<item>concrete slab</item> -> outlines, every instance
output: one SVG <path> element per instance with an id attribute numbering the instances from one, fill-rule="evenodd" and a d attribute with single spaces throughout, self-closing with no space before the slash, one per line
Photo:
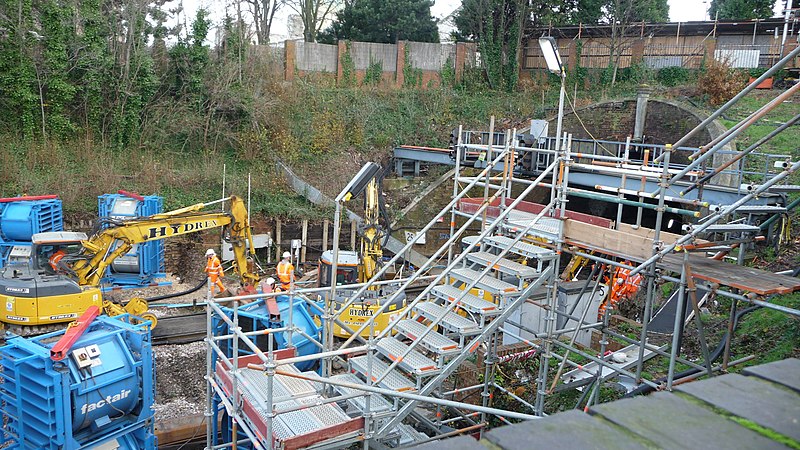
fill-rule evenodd
<path id="1" fill-rule="evenodd" d="M 485 439 L 504 450 L 568 449 L 572 448 L 585 450 L 592 449 L 600 450 L 605 449 L 636 449 L 657 448 L 655 444 L 633 434 L 629 434 L 597 418 L 576 410 L 572 410 L 537 420 L 529 421 L 492 430 L 485 434 Z"/>
<path id="2" fill-rule="evenodd" d="M 416 450 L 487 450 L 487 448 L 482 445 L 476 440 L 469 436 L 459 436 L 457 437 L 444 439 L 430 442 L 411 447 L 409 448 Z"/>
<path id="3" fill-rule="evenodd" d="M 742 371 L 743 375 L 753 376 L 785 386 L 797 392 L 800 392 L 800 359 L 794 358 L 787 359 L 766 364 L 747 368 Z"/>
<path id="4" fill-rule="evenodd" d="M 677 390 L 691 395 L 715 406 L 796 440 L 800 440 L 800 395 L 787 388 L 753 377 L 749 377 L 736 374 L 729 374 L 719 377 L 690 383 L 680 386 Z"/>
<path id="5" fill-rule="evenodd" d="M 784 446 L 715 413 L 709 408 L 704 408 L 670 393 L 660 392 L 648 396 L 617 401 L 592 408 L 591 413 L 596 414 L 620 426 L 658 443 L 661 448 L 738 448 L 783 449 Z"/>

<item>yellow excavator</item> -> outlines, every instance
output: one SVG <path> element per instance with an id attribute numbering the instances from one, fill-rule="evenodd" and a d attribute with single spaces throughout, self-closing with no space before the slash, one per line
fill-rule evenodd
<path id="1" fill-rule="evenodd" d="M 201 203 L 161 214 L 128 220 L 104 219 L 105 227 L 97 230 L 89 237 L 82 233 L 66 232 L 44 233 L 34 236 L 30 259 L 26 265 L 11 264 L 0 270 L 0 301 L 5 307 L 0 310 L 0 321 L 7 330 L 23 335 L 37 334 L 59 328 L 78 317 L 91 306 L 97 306 L 110 315 L 130 313 L 155 322 L 155 317 L 146 313 L 149 305 L 141 298 L 132 299 L 124 306 L 103 299 L 100 282 L 106 269 L 117 258 L 127 253 L 135 244 L 223 227 L 223 236 L 233 247 L 236 272 L 240 275 L 244 293 L 253 293 L 260 277 L 248 269 L 248 253 L 254 254 L 247 208 L 241 198 L 232 197 L 208 203 Z M 228 212 L 204 212 L 204 208 L 222 201 L 230 202 Z M 58 252 L 62 253 L 57 259 L 52 256 Z"/>
<path id="2" fill-rule="evenodd" d="M 381 241 L 387 236 L 387 232 L 381 224 L 381 194 L 378 181 L 380 166 L 374 163 L 367 163 L 360 173 L 364 175 L 360 181 L 370 180 L 365 183 L 351 183 L 354 187 L 343 197 L 346 202 L 360 194 L 359 184 L 363 185 L 364 199 L 364 221 L 359 231 L 360 237 L 359 251 L 338 251 L 337 276 L 332 276 L 333 251 L 324 251 L 319 261 L 318 286 L 330 286 L 334 279 L 337 285 L 364 283 L 371 279 L 380 269 L 383 253 Z M 355 290 L 345 289 L 337 290 L 336 308 L 339 320 L 353 329 L 357 329 L 374 315 L 384 302 L 396 292 L 396 287 L 388 285 L 372 286 L 367 289 L 357 301 L 345 310 L 341 308 Z M 384 312 L 376 317 L 374 331 L 379 332 L 386 328 L 393 317 L 406 307 L 406 299 L 404 294 L 399 294 Z M 333 333 L 338 337 L 346 338 L 351 335 L 336 324 Z M 369 328 L 361 334 L 365 337 L 369 335 Z"/>

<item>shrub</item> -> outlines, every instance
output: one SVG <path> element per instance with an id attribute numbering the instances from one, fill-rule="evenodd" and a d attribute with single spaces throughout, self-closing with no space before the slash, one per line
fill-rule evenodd
<path id="1" fill-rule="evenodd" d="M 690 72 L 687 68 L 674 66 L 676 67 L 666 67 L 659 70 L 656 76 L 657 81 L 663 85 L 672 87 L 687 83 L 690 78 Z"/>
<path id="2" fill-rule="evenodd" d="M 719 105 L 729 100 L 745 87 L 746 81 L 746 76 L 739 71 L 733 70 L 727 60 L 719 61 L 714 60 L 709 62 L 704 71 L 700 73 L 698 80 L 698 86 L 702 94 L 706 97 L 709 104 L 714 106 Z"/>

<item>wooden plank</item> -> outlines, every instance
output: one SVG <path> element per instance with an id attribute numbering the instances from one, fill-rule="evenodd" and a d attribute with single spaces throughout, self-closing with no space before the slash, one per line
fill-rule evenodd
<path id="1" fill-rule="evenodd" d="M 322 242 L 322 252 L 327 251 L 328 247 L 328 237 L 329 225 L 329 221 L 330 220 L 326 219 L 323 221 Z"/>
<path id="2" fill-rule="evenodd" d="M 653 254 L 652 239 L 599 226 L 568 219 L 564 224 L 564 237 L 567 244 L 613 256 L 640 262 L 649 258 Z"/>
<path id="3" fill-rule="evenodd" d="M 206 433 L 206 426 L 203 413 L 196 414 L 158 421 L 155 423 L 154 430 L 160 446 L 166 446 L 170 444 L 183 443 L 197 437 L 203 437 Z"/>
<path id="4" fill-rule="evenodd" d="M 689 263 L 693 271 L 694 278 L 700 279 L 721 285 L 735 288 L 760 295 L 787 294 L 800 290 L 800 279 L 784 275 L 779 275 L 759 269 L 720 261 L 694 254 L 689 254 Z M 658 266 L 675 273 L 681 273 L 684 255 L 676 254 L 670 254 L 663 257 Z"/>

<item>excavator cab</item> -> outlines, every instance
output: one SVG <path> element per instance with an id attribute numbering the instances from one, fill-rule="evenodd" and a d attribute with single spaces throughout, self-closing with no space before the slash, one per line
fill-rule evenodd
<path id="1" fill-rule="evenodd" d="M 31 259 L 30 263 L 33 270 L 37 272 L 42 272 L 46 274 L 53 274 L 57 272 L 53 266 L 59 262 L 63 256 L 77 256 L 83 248 L 81 242 L 88 238 L 85 233 L 77 232 L 46 232 L 34 234 L 32 238 Z"/>
<path id="2" fill-rule="evenodd" d="M 336 281 L 336 286 L 354 284 L 358 283 L 358 255 L 352 251 L 339 251 L 337 268 Z M 331 278 L 333 256 L 332 251 L 328 250 L 323 253 L 319 261 L 319 266 L 318 287 L 329 287 L 332 283 Z"/>

